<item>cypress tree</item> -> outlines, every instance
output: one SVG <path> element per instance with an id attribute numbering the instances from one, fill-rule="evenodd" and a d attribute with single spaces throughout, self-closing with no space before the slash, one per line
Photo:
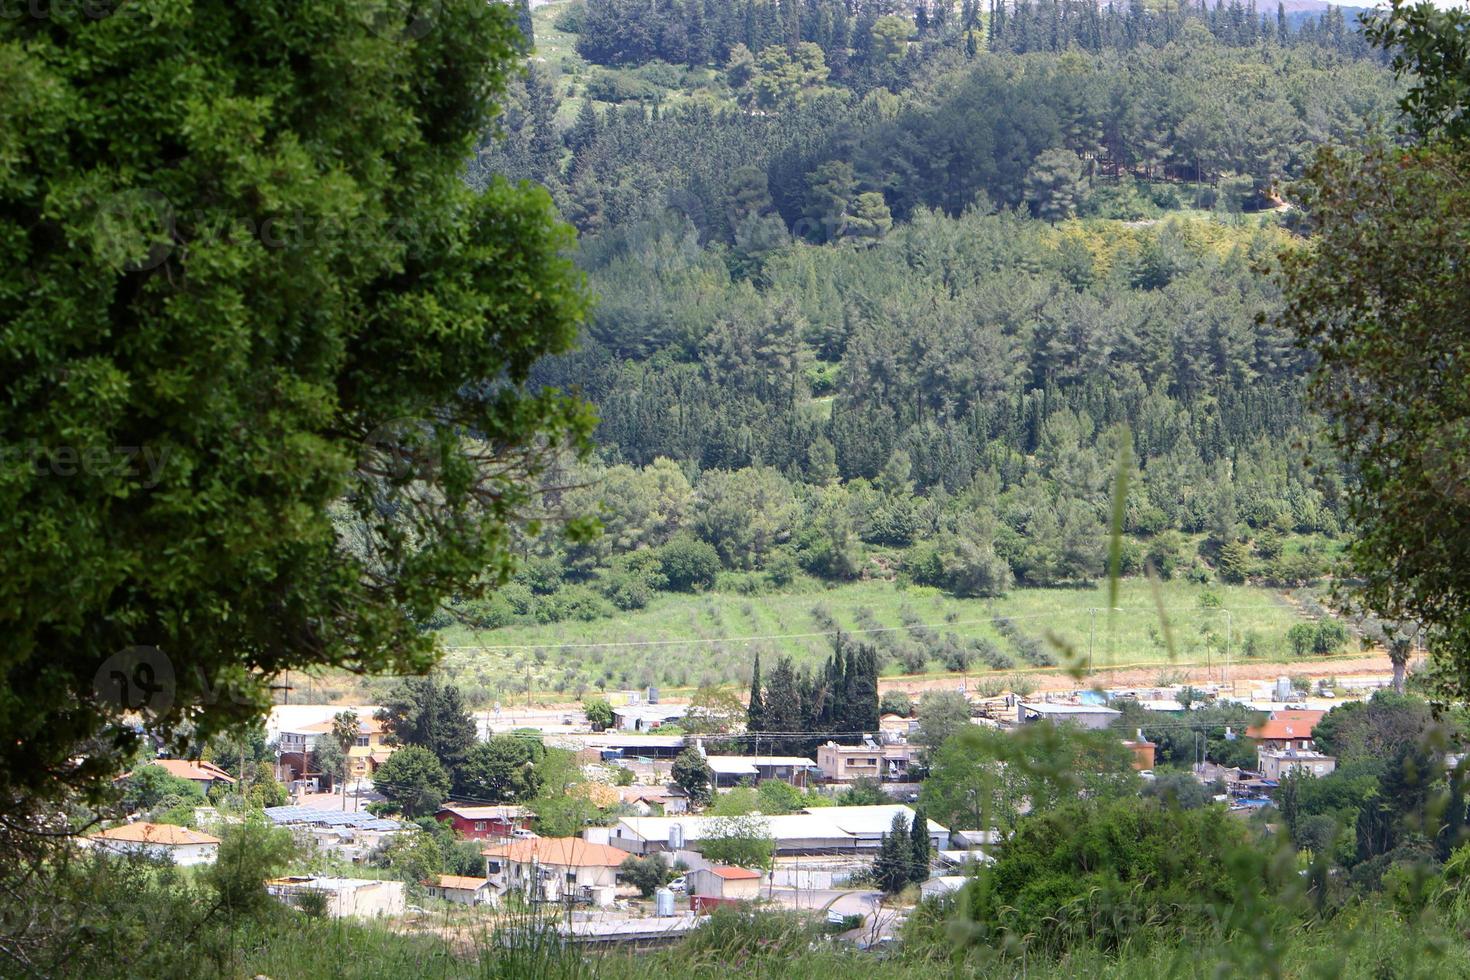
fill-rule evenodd
<path id="1" fill-rule="evenodd" d="M 762 693 L 759 654 L 755 655 L 747 712 L 747 730 L 756 732 L 763 731 L 766 720 L 766 715 Z"/>
<path id="2" fill-rule="evenodd" d="M 522 35 L 522 52 L 529 54 L 534 46 L 534 28 L 530 4 L 529 0 L 518 0 L 517 7 L 517 14 L 518 26 Z"/>
<path id="3" fill-rule="evenodd" d="M 928 879 L 930 875 L 931 843 L 927 829 L 927 818 L 924 810 L 921 806 L 916 808 L 910 831 L 910 847 L 911 857 L 910 880 L 917 883 Z"/>

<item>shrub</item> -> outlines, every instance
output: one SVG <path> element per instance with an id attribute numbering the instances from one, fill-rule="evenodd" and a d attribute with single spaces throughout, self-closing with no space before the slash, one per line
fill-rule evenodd
<path id="1" fill-rule="evenodd" d="M 710 544 L 688 535 L 679 535 L 658 549 L 659 571 L 664 577 L 670 589 L 686 592 L 709 588 L 714 585 L 721 566 L 718 554 Z"/>

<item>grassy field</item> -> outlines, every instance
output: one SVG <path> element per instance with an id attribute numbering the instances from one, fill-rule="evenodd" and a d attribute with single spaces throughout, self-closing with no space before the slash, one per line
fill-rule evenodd
<path id="1" fill-rule="evenodd" d="M 831 652 L 830 630 L 841 629 L 884 650 L 884 674 L 914 673 L 914 649 L 935 649 L 945 637 L 985 639 L 1015 660 L 1015 668 L 992 668 L 1000 675 L 1028 665 L 1019 652 L 1015 635 L 1036 640 L 1061 663 L 1091 663 L 1096 667 L 1139 664 L 1168 665 L 1172 657 L 1185 661 L 1225 656 L 1227 635 L 1231 658 L 1289 659 L 1286 631 L 1302 618 L 1285 594 L 1257 587 L 1161 582 L 1157 597 L 1143 579 L 1122 581 L 1116 611 L 1109 615 L 1106 589 L 1018 589 L 999 599 L 960 599 L 930 588 L 875 581 L 769 595 L 741 595 L 722 591 L 693 596 L 659 595 L 648 609 L 613 619 L 484 630 L 455 627 L 443 632 L 446 671 L 462 684 L 495 694 L 524 691 L 528 672 L 534 690 L 576 693 L 595 688 L 617 689 L 656 684 L 672 691 L 702 684 L 745 683 L 756 652 L 768 662 L 781 654 L 810 665 Z M 936 655 L 922 663 L 924 671 L 945 671 Z M 996 616 L 1011 620 L 1012 637 L 997 629 Z M 985 673 L 987 665 L 978 661 L 968 670 Z"/>

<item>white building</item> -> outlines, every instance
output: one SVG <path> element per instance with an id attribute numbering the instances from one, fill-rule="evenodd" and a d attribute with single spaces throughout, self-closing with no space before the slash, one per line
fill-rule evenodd
<path id="1" fill-rule="evenodd" d="M 680 704 L 630 704 L 613 708 L 616 727 L 625 731 L 652 731 L 665 724 L 681 720 L 688 711 L 688 706 Z"/>
<path id="2" fill-rule="evenodd" d="M 625 850 L 579 838 L 532 838 L 491 845 L 483 850 L 486 861 L 486 876 L 500 894 L 513 890 L 525 893 L 533 900 L 556 902 L 566 895 L 589 900 L 597 906 L 610 905 L 614 899 L 618 869 L 628 855 Z"/>
<path id="3" fill-rule="evenodd" d="M 430 877 L 422 882 L 429 897 L 467 905 L 494 905 L 499 903 L 490 879 L 468 876 L 439 874 Z"/>
<path id="4" fill-rule="evenodd" d="M 292 876 L 267 881 L 267 892 L 292 906 L 298 905 L 306 893 L 315 893 L 325 896 L 326 913 L 333 917 L 369 918 L 403 913 L 406 908 L 404 882 L 398 881 L 302 876 Z"/>
<path id="5" fill-rule="evenodd" d="M 894 816 L 900 813 L 911 823 L 915 812 L 905 804 L 894 805 L 814 807 L 800 813 L 757 818 L 775 841 L 777 855 L 858 853 L 872 855 L 891 828 Z M 611 829 L 610 844 L 626 851 L 639 854 L 699 851 L 701 839 L 719 834 L 726 818 L 697 815 L 675 817 L 624 817 Z M 932 846 L 937 850 L 948 845 L 948 829 L 929 819 L 927 823 Z"/>
<path id="6" fill-rule="evenodd" d="M 1021 723 L 1044 721 L 1075 724 L 1083 728 L 1096 730 L 1106 728 L 1121 715 L 1119 711 L 1098 705 L 1052 702 L 1033 702 L 1017 701 L 1017 721 Z"/>
<path id="7" fill-rule="evenodd" d="M 90 846 L 97 850 L 121 854 L 142 854 L 150 857 L 167 859 L 180 866 L 212 864 L 217 858 L 220 839 L 211 835 L 175 825 L 138 822 L 109 829 L 89 836 Z"/>

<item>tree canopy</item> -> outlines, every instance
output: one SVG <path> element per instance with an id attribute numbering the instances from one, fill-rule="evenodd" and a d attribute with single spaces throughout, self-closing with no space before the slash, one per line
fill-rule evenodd
<path id="1" fill-rule="evenodd" d="M 203 737 L 268 705 L 267 685 L 284 670 L 330 664 L 358 670 L 424 670 L 435 658 L 435 638 L 418 628 L 450 593 L 483 591 L 511 569 L 513 525 L 527 515 L 551 453 L 582 444 L 589 417 L 580 402 L 527 382 L 534 361 L 572 346 L 586 303 L 567 251 L 573 240 L 542 189 L 497 181 L 473 191 L 461 179 L 464 163 L 503 97 L 521 38 L 506 5 L 439 3 L 421 32 L 408 5 L 162 4 L 100 16 L 75 8 L 0 20 L 0 133 L 0 250 L 9 273 L 0 285 L 0 318 L 9 355 L 0 371 L 0 526 L 8 567 L 0 592 L 0 800 L 39 800 L 78 785 L 95 790 L 135 738 L 123 715 L 141 709 L 159 733 Z"/>

